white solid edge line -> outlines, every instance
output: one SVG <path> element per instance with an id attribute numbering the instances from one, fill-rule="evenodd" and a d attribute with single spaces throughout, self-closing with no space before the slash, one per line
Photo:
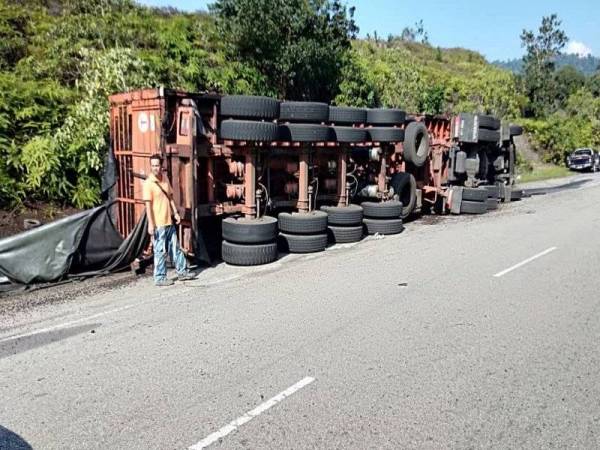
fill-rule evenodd
<path id="1" fill-rule="evenodd" d="M 558 247 L 551 247 L 519 263 L 493 275 L 495 277 L 501 277 L 506 274 L 533 261 L 539 258 L 556 250 Z"/>
<path id="2" fill-rule="evenodd" d="M 305 378 L 268 400 L 223 427 L 217 431 L 209 435 L 199 442 L 189 447 L 189 450 L 200 450 L 205 448 L 234 431 L 238 428 L 272 407 L 279 403 L 299 390 L 315 381 L 315 378 L 311 377 L 305 377 Z"/>
<path id="3" fill-rule="evenodd" d="M 48 327 L 25 333 L 14 335 L 8 336 L 4 338 L 0 339 L 0 344 L 10 341 L 26 337 L 34 336 L 34 335 L 48 332 L 67 327 L 72 325 L 90 320 L 95 318 L 114 313 L 119 312 L 138 306 L 137 304 L 122 307 L 106 311 L 96 314 L 71 321 Z"/>

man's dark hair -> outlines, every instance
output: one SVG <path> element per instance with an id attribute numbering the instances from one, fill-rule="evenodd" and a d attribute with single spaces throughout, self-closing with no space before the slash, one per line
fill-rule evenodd
<path id="1" fill-rule="evenodd" d="M 161 155 L 157 153 L 154 154 L 150 156 L 150 161 L 155 160 L 159 160 L 162 165 L 162 163 L 163 159 Z"/>

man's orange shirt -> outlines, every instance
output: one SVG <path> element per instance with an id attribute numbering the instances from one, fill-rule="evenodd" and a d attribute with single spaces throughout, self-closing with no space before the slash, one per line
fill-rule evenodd
<path id="1" fill-rule="evenodd" d="M 156 227 L 162 227 L 172 225 L 170 199 L 174 193 L 166 177 L 163 177 L 163 181 L 159 181 L 156 176 L 150 174 L 144 182 L 143 185 L 143 201 L 151 201 L 151 207 Z M 162 188 L 169 196 L 168 197 L 162 192 L 157 183 L 159 183 Z"/>

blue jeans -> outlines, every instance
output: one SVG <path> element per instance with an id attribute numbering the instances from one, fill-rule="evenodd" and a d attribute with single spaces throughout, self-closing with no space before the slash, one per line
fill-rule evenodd
<path id="1" fill-rule="evenodd" d="M 178 243 L 176 228 L 173 224 L 165 227 L 157 227 L 154 232 L 153 238 L 154 260 L 154 282 L 165 280 L 167 275 L 167 266 L 166 268 L 167 255 L 170 255 L 171 259 L 175 266 L 178 275 L 184 275 L 187 271 L 185 257 Z"/>

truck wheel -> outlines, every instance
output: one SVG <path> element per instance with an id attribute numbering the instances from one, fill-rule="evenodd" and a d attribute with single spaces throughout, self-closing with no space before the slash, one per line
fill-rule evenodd
<path id="1" fill-rule="evenodd" d="M 329 117 L 329 105 L 325 103 L 309 102 L 302 102 L 290 101 L 288 102 L 282 102 L 280 106 L 280 112 L 279 117 L 280 121 L 289 122 L 314 122 L 318 123 L 327 122 Z"/>
<path id="2" fill-rule="evenodd" d="M 326 232 L 328 216 L 326 212 L 322 211 L 313 211 L 308 213 L 280 213 L 278 216 L 279 230 L 285 233 L 300 234 L 318 234 Z"/>
<path id="3" fill-rule="evenodd" d="M 297 235 L 284 233 L 280 233 L 278 241 L 281 251 L 292 253 L 311 253 L 324 251 L 327 245 L 328 239 L 327 234 Z"/>
<path id="4" fill-rule="evenodd" d="M 265 122 L 238 120 L 229 119 L 222 121 L 219 134 L 221 139 L 234 140 L 267 142 L 272 141 L 276 141 L 279 135 L 277 124 L 270 122 Z"/>
<path id="5" fill-rule="evenodd" d="M 257 244 L 251 245 L 235 244 L 224 240 L 222 243 L 222 257 L 223 261 L 229 264 L 241 266 L 250 266 L 267 264 L 277 260 L 278 254 L 277 247 L 277 243 Z"/>
<path id="6" fill-rule="evenodd" d="M 499 130 L 501 126 L 501 121 L 495 117 L 490 115 L 477 114 L 477 118 L 478 116 L 479 127 L 491 130 Z"/>
<path id="7" fill-rule="evenodd" d="M 221 98 L 220 103 L 220 115 L 224 118 L 234 118 L 257 119 L 273 120 L 279 118 L 280 106 L 280 101 L 269 97 L 259 96 L 237 95 L 229 95 Z"/>
<path id="8" fill-rule="evenodd" d="M 363 235 L 363 225 L 355 226 L 333 226 L 329 225 L 328 228 L 328 233 L 329 242 L 336 244 L 337 243 L 350 243 L 357 242 L 361 240 Z"/>
<path id="9" fill-rule="evenodd" d="M 405 172 L 402 172 L 393 174 L 390 180 L 390 186 L 394 189 L 395 195 L 398 195 L 398 199 L 403 205 L 400 217 L 404 220 L 413 212 L 416 206 L 417 197 L 416 194 L 416 180 L 412 174 Z"/>
<path id="10" fill-rule="evenodd" d="M 420 167 L 424 165 L 429 155 L 430 150 L 429 143 L 429 135 L 426 126 L 421 122 L 411 122 L 406 127 L 404 141 L 404 159 L 418 167 Z"/>
<path id="11" fill-rule="evenodd" d="M 488 197 L 488 191 L 483 188 L 463 188 L 462 199 L 464 200 L 481 202 L 485 202 Z"/>
<path id="12" fill-rule="evenodd" d="M 347 127 L 341 126 L 331 126 L 333 136 L 332 141 L 344 143 L 351 143 L 364 142 L 368 140 L 368 135 L 366 129 L 362 128 Z"/>
<path id="13" fill-rule="evenodd" d="M 401 217 L 403 204 L 402 206 L 402 202 L 394 200 L 382 202 L 365 202 L 361 203 L 364 212 L 364 216 L 369 218 L 388 219 L 397 219 Z"/>
<path id="14" fill-rule="evenodd" d="M 486 190 L 487 190 L 488 198 L 498 199 L 500 196 L 500 189 L 498 185 L 486 185 L 481 187 Z"/>
<path id="15" fill-rule="evenodd" d="M 491 197 L 486 200 L 487 210 L 494 210 L 498 209 L 499 205 L 499 199 L 497 198 L 491 198 Z"/>
<path id="16" fill-rule="evenodd" d="M 331 106 L 329 109 L 329 122 L 333 123 L 348 124 L 362 124 L 366 122 L 367 118 L 367 110 L 362 108 L 347 107 L 343 107 Z"/>
<path id="17" fill-rule="evenodd" d="M 484 214 L 487 210 L 487 199 L 483 201 L 471 201 L 462 199 L 464 200 L 461 202 L 460 213 L 469 214 Z"/>
<path id="18" fill-rule="evenodd" d="M 330 127 L 318 124 L 286 124 L 284 125 L 279 125 L 279 140 L 283 141 L 300 142 L 324 142 L 332 140 Z"/>
<path id="19" fill-rule="evenodd" d="M 371 141 L 378 142 L 403 142 L 405 137 L 404 130 L 399 128 L 387 127 L 375 127 L 366 129 L 370 137 Z"/>
<path id="20" fill-rule="evenodd" d="M 222 233 L 223 239 L 231 243 L 242 244 L 255 244 L 273 242 L 277 236 L 277 219 L 273 217 L 265 216 L 258 219 L 252 219 L 228 217 L 222 221 Z"/>
<path id="21" fill-rule="evenodd" d="M 404 229 L 402 219 L 372 219 L 364 218 L 363 221 L 365 228 L 367 234 L 372 235 L 378 233 L 384 235 L 389 235 L 401 233 Z"/>
<path id="22" fill-rule="evenodd" d="M 478 141 L 481 142 L 491 142 L 496 143 L 500 141 L 500 132 L 498 131 L 481 128 L 479 128 L 478 133 Z"/>
<path id="23" fill-rule="evenodd" d="M 338 226 L 349 226 L 361 224 L 363 217 L 363 208 L 360 206 L 352 204 L 344 207 L 322 206 L 321 210 L 327 213 L 328 217 L 328 224 Z"/>
<path id="24" fill-rule="evenodd" d="M 366 120 L 368 124 L 377 125 L 403 125 L 406 119 L 406 114 L 404 111 L 397 109 L 392 109 L 383 108 L 379 109 L 367 109 L 367 118 Z"/>
<path id="25" fill-rule="evenodd" d="M 513 189 L 511 192 L 511 201 L 517 201 L 522 199 L 523 197 L 523 190 L 521 189 Z"/>

